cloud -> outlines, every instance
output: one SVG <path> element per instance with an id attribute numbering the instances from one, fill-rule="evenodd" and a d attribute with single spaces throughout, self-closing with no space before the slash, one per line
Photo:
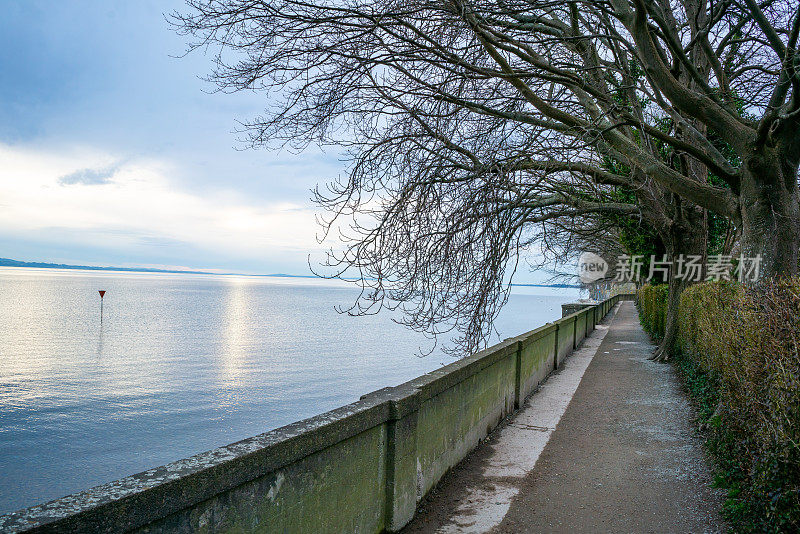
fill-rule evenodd
<path id="1" fill-rule="evenodd" d="M 132 159 L 92 149 L 60 150 L 11 146 L 0 143 L 0 198 L 6 206 L 0 213 L 0 235 L 45 243 L 57 235 L 59 241 L 79 250 L 100 244 L 106 249 L 132 257 L 160 257 L 167 251 L 176 256 L 174 261 L 190 261 L 184 254 L 192 253 L 192 263 L 211 267 L 218 264 L 264 265 L 288 261 L 305 268 L 307 255 L 328 248 L 316 242 L 317 227 L 312 206 L 294 202 L 254 199 L 230 187 L 198 187 L 190 182 L 177 182 L 172 178 L 185 170 L 170 160 L 138 158 Z M 104 184 L 103 187 L 62 187 L 66 184 Z"/>
<path id="2" fill-rule="evenodd" d="M 111 179 L 118 168 L 115 166 L 103 169 L 96 169 L 84 168 L 62 176 L 58 179 L 58 183 L 62 185 L 102 185 L 112 183 Z"/>
<path id="3" fill-rule="evenodd" d="M 144 235 L 146 236 L 139 236 L 138 239 L 141 244 L 150 247 L 171 247 L 173 248 L 185 245 L 183 241 L 160 236 Z"/>

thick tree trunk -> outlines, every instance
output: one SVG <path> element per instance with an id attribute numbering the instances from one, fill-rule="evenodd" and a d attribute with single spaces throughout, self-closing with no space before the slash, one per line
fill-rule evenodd
<path id="1" fill-rule="evenodd" d="M 684 277 L 678 278 L 678 261 L 682 256 L 685 260 L 690 256 L 700 256 L 705 258 L 707 243 L 707 223 L 703 211 L 694 206 L 688 209 L 678 210 L 682 213 L 678 221 L 674 221 L 668 230 L 662 234 L 667 252 L 672 261 L 672 267 L 670 272 L 664 336 L 652 357 L 654 361 L 668 361 L 674 354 L 677 340 L 680 298 L 683 290 L 699 280 Z M 700 278 L 704 277 L 705 273 L 701 272 Z"/>
<path id="2" fill-rule="evenodd" d="M 652 357 L 653 360 L 661 362 L 668 361 L 675 353 L 678 336 L 678 326 L 680 297 L 685 288 L 691 284 L 686 281 L 670 277 L 665 322 L 665 331 L 664 336 Z"/>
<path id="3" fill-rule="evenodd" d="M 741 249 L 743 257 L 752 258 L 761 255 L 760 278 L 772 277 L 780 275 L 797 275 L 800 261 L 800 194 L 797 183 L 797 166 L 774 150 L 764 149 L 749 159 L 743 169 L 741 188 Z"/>

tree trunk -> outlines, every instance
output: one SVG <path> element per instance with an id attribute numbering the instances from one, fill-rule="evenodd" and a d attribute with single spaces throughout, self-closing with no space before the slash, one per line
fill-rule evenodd
<path id="1" fill-rule="evenodd" d="M 798 167 L 777 151 L 764 148 L 747 161 L 743 168 L 740 199 L 742 223 L 741 252 L 744 257 L 749 258 L 761 257 L 759 279 L 781 275 L 797 275 L 800 261 L 800 194 L 797 183 Z"/>
<path id="2" fill-rule="evenodd" d="M 669 360 L 674 355 L 677 340 L 680 298 L 683 290 L 699 280 L 678 277 L 678 259 L 690 256 L 701 256 L 705 264 L 707 223 L 703 211 L 695 206 L 685 209 L 677 208 L 681 215 L 662 235 L 668 255 L 672 262 L 672 267 L 669 275 L 667 304 L 664 335 L 651 359 L 662 362 Z M 701 279 L 705 276 L 705 272 L 701 272 Z"/>
<path id="3" fill-rule="evenodd" d="M 665 322 L 665 332 L 662 340 L 651 358 L 653 361 L 666 362 L 675 354 L 675 350 L 678 337 L 678 326 L 680 297 L 684 289 L 690 285 L 687 281 L 678 279 L 673 276 L 669 279 L 669 284 Z"/>

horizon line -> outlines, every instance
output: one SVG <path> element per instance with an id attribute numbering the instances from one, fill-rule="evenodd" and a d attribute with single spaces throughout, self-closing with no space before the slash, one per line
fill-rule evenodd
<path id="1" fill-rule="evenodd" d="M 95 266 L 53 263 L 49 262 L 34 262 L 18 260 L 7 258 L 0 258 L 0 267 L 10 267 L 71 270 L 110 271 L 152 273 L 175 274 L 192 274 L 205 275 L 271 277 L 286 278 L 333 279 L 320 276 L 282 273 L 258 274 L 253 274 L 230 272 L 217 272 L 205 270 L 186 269 L 188 270 L 140 267 Z M 511 287 L 539 287 L 558 288 L 581 289 L 578 285 L 558 283 L 554 284 L 511 283 Z M 334 278 L 346 281 L 357 281 L 354 279 Z"/>

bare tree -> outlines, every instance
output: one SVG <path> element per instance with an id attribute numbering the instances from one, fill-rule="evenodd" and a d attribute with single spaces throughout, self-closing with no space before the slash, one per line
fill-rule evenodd
<path id="1" fill-rule="evenodd" d="M 245 133 L 252 146 L 282 141 L 299 147 L 311 142 L 348 146 L 352 164 L 348 176 L 317 196 L 329 210 L 328 228 L 340 228 L 345 218 L 351 223 L 342 233 L 348 247 L 331 261 L 349 273 L 355 270 L 365 292 L 355 311 L 366 312 L 389 303 L 401 303 L 411 326 L 434 333 L 445 323 L 463 332 L 462 346 L 475 347 L 507 296 L 508 283 L 521 255 L 542 238 L 536 225 L 603 213 L 648 217 L 673 244 L 670 252 L 704 250 L 704 209 L 731 219 L 741 232 L 743 253 L 763 255 L 763 274 L 797 273 L 800 218 L 797 172 L 800 159 L 800 107 L 797 42 L 799 23 L 796 1 L 734 2 L 627 0 L 542 1 L 374 0 L 319 1 L 189 0 L 189 12 L 172 16 L 179 30 L 194 37 L 191 48 L 214 47 L 217 67 L 209 78 L 224 91 L 260 90 L 272 96 L 265 114 L 246 123 Z M 637 203 L 619 202 L 613 193 L 619 186 L 635 192 Z M 731 149 L 734 158 L 720 150 L 718 139 Z M 719 178 L 724 186 L 710 184 L 708 172 Z"/>

